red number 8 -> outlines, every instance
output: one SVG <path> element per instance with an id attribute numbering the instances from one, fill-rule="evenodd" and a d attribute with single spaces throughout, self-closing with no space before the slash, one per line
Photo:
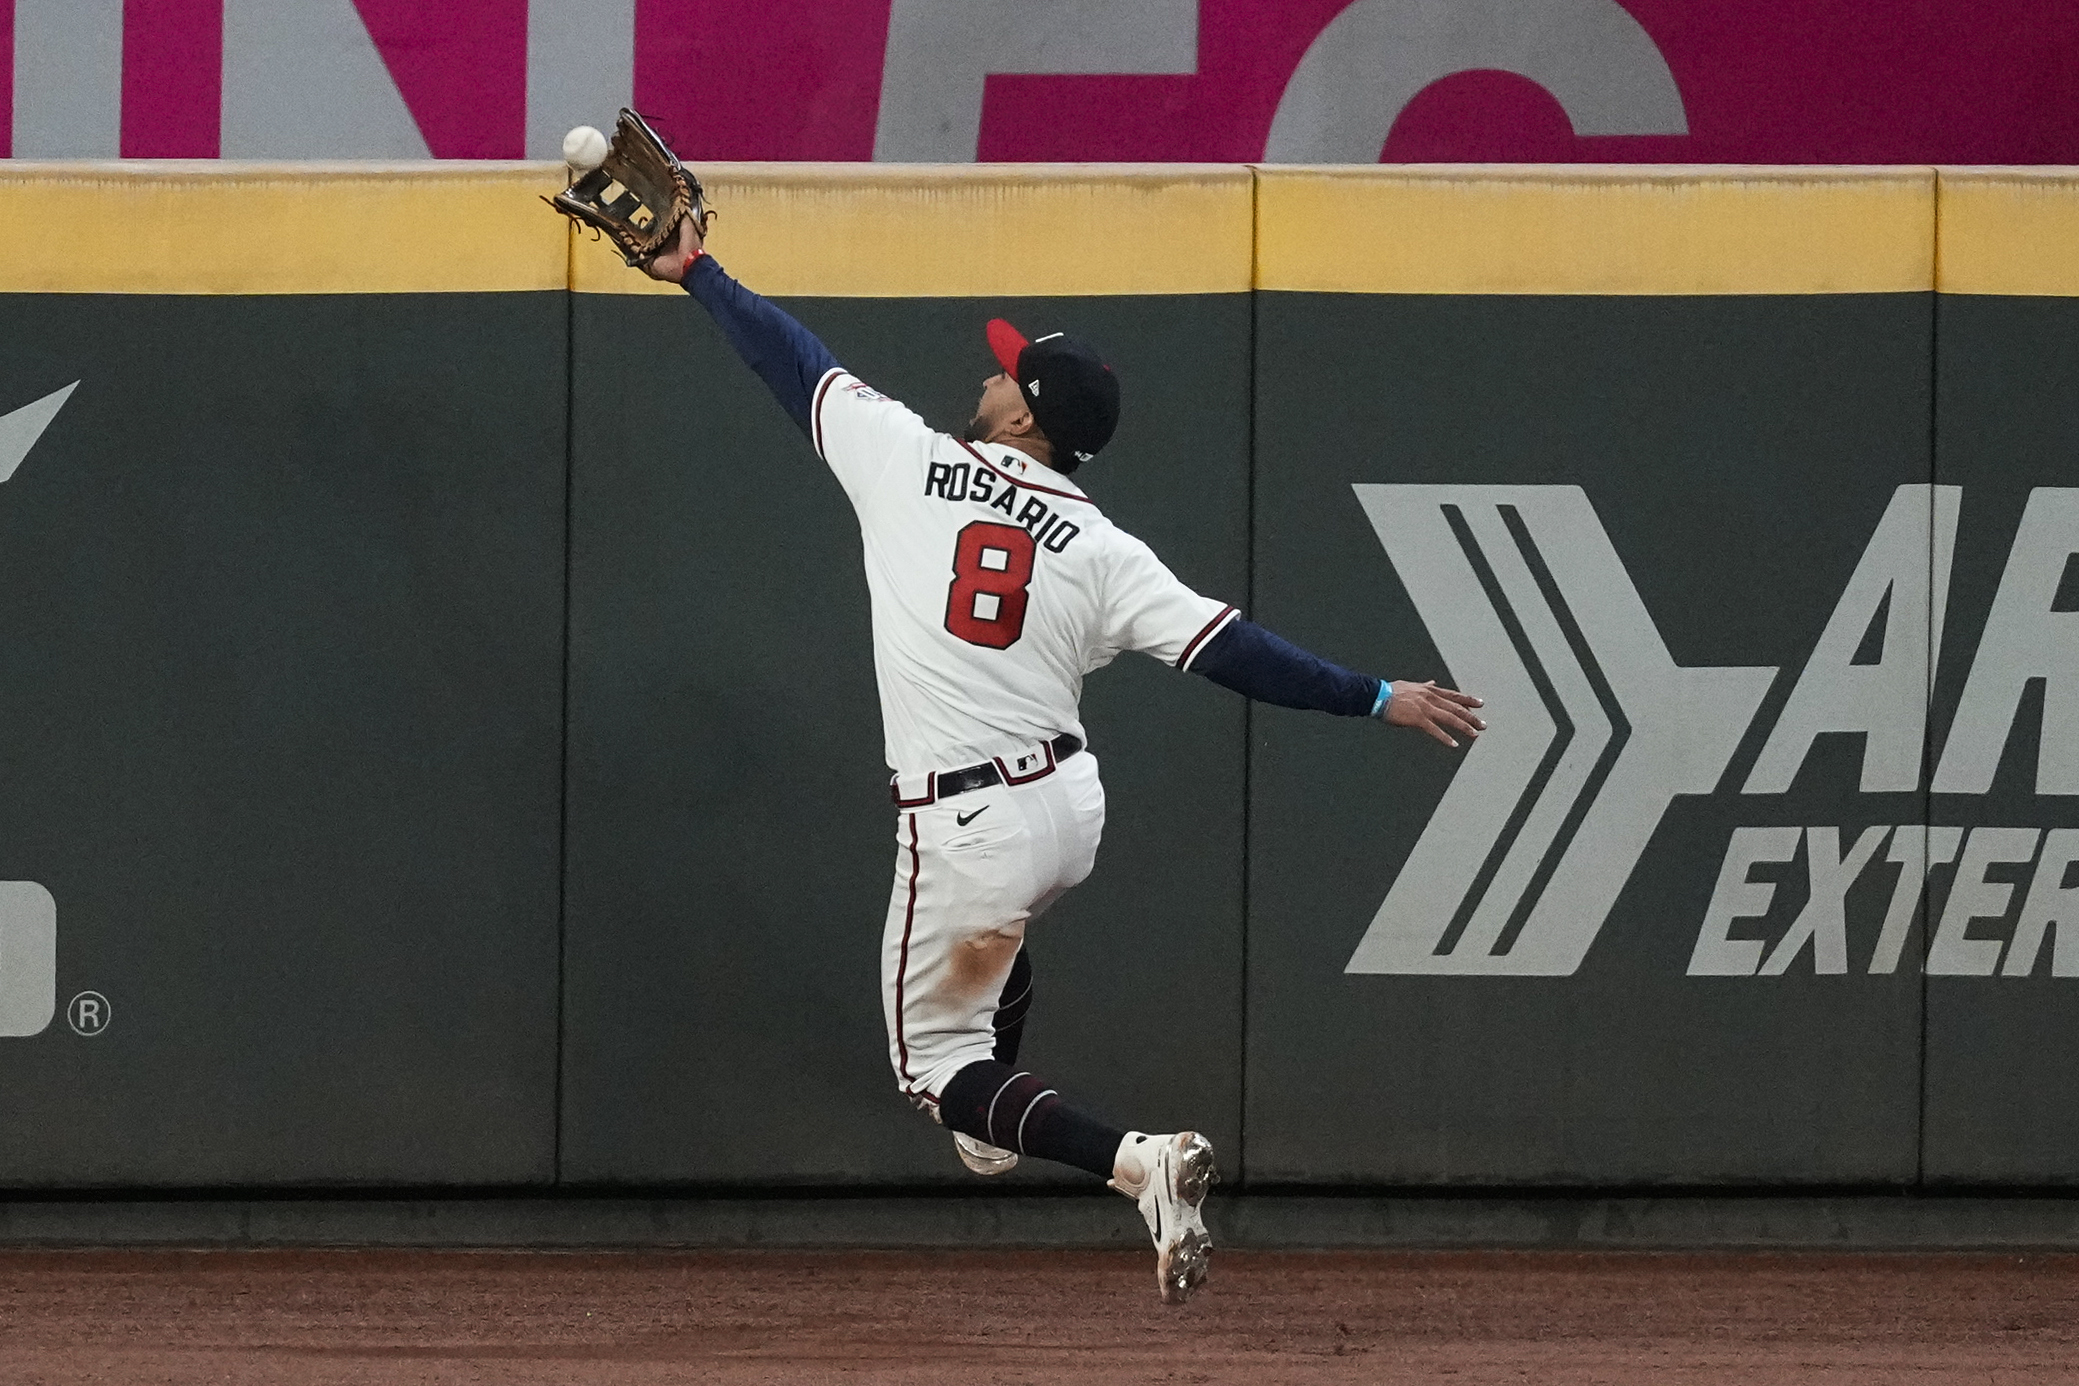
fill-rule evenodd
<path id="1" fill-rule="evenodd" d="M 959 532 L 953 564 L 954 580 L 950 585 L 944 626 L 951 634 L 971 644 L 996 649 L 1006 649 L 1021 637 L 1029 597 L 1028 588 L 1034 568 L 1035 543 L 1029 532 L 1020 527 L 975 520 Z"/>

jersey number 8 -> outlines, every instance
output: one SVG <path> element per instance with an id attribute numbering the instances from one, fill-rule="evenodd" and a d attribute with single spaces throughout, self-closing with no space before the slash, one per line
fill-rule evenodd
<path id="1" fill-rule="evenodd" d="M 966 525 L 958 534 L 944 628 L 963 641 L 988 648 L 1005 649 L 1017 641 L 1022 633 L 1034 564 L 1035 542 L 1024 528 L 977 520 Z"/>

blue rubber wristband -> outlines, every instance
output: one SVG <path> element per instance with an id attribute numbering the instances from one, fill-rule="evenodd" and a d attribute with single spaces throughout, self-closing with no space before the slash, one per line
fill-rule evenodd
<path id="1" fill-rule="evenodd" d="M 1385 679 L 1381 679 L 1379 692 L 1370 714 L 1373 718 L 1382 718 L 1392 694 L 1392 681 Z"/>

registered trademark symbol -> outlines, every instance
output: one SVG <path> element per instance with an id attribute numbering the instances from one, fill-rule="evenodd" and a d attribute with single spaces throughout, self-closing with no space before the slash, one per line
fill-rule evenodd
<path id="1" fill-rule="evenodd" d="M 110 1023 L 112 1012 L 108 1000 L 98 992 L 85 991 L 72 998 L 67 1009 L 68 1022 L 75 1033 L 90 1037 L 102 1033 Z"/>

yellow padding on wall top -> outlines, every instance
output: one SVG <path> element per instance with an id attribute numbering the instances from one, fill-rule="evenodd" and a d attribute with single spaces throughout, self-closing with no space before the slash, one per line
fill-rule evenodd
<path id="1" fill-rule="evenodd" d="M 1943 292 L 2021 296 L 2079 296 L 2079 169 L 1944 169 L 1939 174 L 1938 283 Z"/>
<path id="2" fill-rule="evenodd" d="M 1386 293 L 1731 294 L 1926 291 L 1936 283 L 1937 171 L 1926 168 L 1778 168 L 1603 166 L 960 166 L 715 164 L 700 167 L 721 216 L 711 248 L 739 279 L 767 294 L 865 297 L 1223 293 L 1263 289 Z M 57 165 L 0 161 L 0 291 L 236 294 L 556 290 L 669 294 L 539 203 L 566 175 L 559 164 L 464 163 L 255 165 L 213 161 Z M 2079 296 L 2079 171 L 1963 168 L 1939 173 L 1940 287 L 1948 292 Z"/>
<path id="3" fill-rule="evenodd" d="M 1259 167 L 1257 285 L 1264 289 L 1320 292 L 1635 295 L 1794 294 L 1928 291 L 1933 287 L 1934 171 L 1930 168 L 1805 169 L 1714 167 L 1492 165 L 1353 168 Z"/>
<path id="4" fill-rule="evenodd" d="M 1252 278 L 1252 179 L 1247 166 L 1134 165 L 885 165 L 849 164 L 701 164 L 697 170 L 719 215 L 711 230 L 710 250 L 732 275 L 762 294 L 873 297 L 1246 293 Z M 679 292 L 625 267 L 610 246 L 585 233 L 573 250 L 571 286 L 585 293 Z"/>
<path id="5" fill-rule="evenodd" d="M 561 187 L 561 167 L 543 164 L 247 165 L 215 161 L 66 165 L 0 162 L 0 292 L 235 294 L 561 290 L 568 284 L 569 240 L 563 220 L 536 199 Z"/>

